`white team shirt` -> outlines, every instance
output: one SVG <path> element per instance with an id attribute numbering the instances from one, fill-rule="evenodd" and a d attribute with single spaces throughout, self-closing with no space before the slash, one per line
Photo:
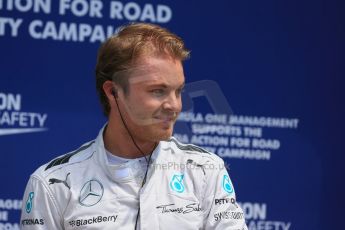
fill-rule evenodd
<path id="1" fill-rule="evenodd" d="M 115 164 L 109 158 L 104 147 L 102 129 L 96 139 L 83 145 L 77 150 L 59 157 L 37 169 L 31 176 L 25 191 L 20 225 L 22 229 L 127 229 L 134 229 L 137 213 L 140 205 L 139 223 L 136 229 L 182 229 L 216 229 L 247 230 L 244 218 L 243 212 L 237 203 L 234 188 L 221 158 L 194 145 L 185 145 L 172 138 L 167 141 L 161 141 L 152 154 L 145 185 L 141 189 L 141 184 L 146 171 L 140 158 Z"/>

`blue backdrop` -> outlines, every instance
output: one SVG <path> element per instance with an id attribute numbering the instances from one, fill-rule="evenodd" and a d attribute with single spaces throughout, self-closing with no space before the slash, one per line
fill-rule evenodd
<path id="1" fill-rule="evenodd" d="M 342 229 L 343 208 L 345 204 L 343 179 L 344 173 L 344 148 L 342 144 L 343 118 L 344 80 L 344 3 L 340 1 L 303 0 L 277 1 L 171 1 L 31 0 L 0 0 L 0 182 L 0 229 L 18 229 L 22 195 L 29 176 L 37 167 L 57 156 L 77 148 L 81 144 L 94 138 L 106 120 L 102 114 L 95 88 L 94 73 L 97 51 L 101 41 L 119 26 L 130 21 L 142 21 L 156 23 L 168 28 L 182 37 L 192 51 L 190 60 L 185 63 L 185 72 L 187 84 L 184 96 L 184 109 L 176 126 L 175 135 L 182 140 L 198 144 L 215 152 L 226 161 L 240 202 L 245 213 L 249 230 L 276 229 Z"/>

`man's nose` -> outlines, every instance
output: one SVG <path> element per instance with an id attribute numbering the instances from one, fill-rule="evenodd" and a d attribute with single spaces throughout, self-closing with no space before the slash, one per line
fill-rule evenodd
<path id="1" fill-rule="evenodd" d="M 174 93 L 170 93 L 172 94 L 168 96 L 170 97 L 167 97 L 163 105 L 163 107 L 165 110 L 169 110 L 173 112 L 180 112 L 182 107 L 181 95 L 177 95 Z"/>

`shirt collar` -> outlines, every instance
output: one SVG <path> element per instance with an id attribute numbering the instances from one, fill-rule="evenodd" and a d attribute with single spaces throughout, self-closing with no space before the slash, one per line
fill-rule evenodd
<path id="1" fill-rule="evenodd" d="M 107 174 L 112 180 L 120 182 L 132 181 L 144 176 L 146 169 L 143 171 L 142 162 L 140 162 L 140 158 L 131 160 L 122 164 L 116 165 L 112 165 L 108 160 L 106 150 L 104 146 L 103 133 L 105 128 L 107 124 L 105 124 L 99 133 L 96 139 L 97 152 L 96 156 L 99 163 L 101 167 L 105 170 Z M 157 160 L 159 153 L 161 150 L 162 140 L 156 147 L 152 153 L 150 165 L 155 164 Z"/>

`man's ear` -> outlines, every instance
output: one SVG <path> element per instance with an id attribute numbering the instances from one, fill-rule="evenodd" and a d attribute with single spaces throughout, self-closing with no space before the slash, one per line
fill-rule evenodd
<path id="1" fill-rule="evenodd" d="M 103 90 L 109 101 L 115 100 L 114 99 L 114 97 L 117 98 L 117 88 L 115 84 L 111 81 L 105 81 L 103 84 Z"/>

